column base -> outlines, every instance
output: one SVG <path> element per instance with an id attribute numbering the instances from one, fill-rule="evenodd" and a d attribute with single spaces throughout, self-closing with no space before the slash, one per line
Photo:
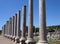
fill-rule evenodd
<path id="1" fill-rule="evenodd" d="M 9 38 L 9 35 L 6 37 Z"/>
<path id="2" fill-rule="evenodd" d="M 12 40 L 12 35 L 10 35 L 10 39 Z"/>
<path id="3" fill-rule="evenodd" d="M 48 42 L 47 41 L 43 41 L 39 40 L 39 42 L 35 44 L 48 44 Z"/>
<path id="4" fill-rule="evenodd" d="M 15 41 L 15 43 L 19 43 L 19 38 L 20 37 L 16 36 Z"/>
<path id="5" fill-rule="evenodd" d="M 15 36 L 13 36 L 13 41 L 15 41 Z"/>
<path id="6" fill-rule="evenodd" d="M 27 38 L 29 39 L 25 41 L 26 43 L 27 44 L 35 44 L 36 43 L 33 38 Z"/>
<path id="7" fill-rule="evenodd" d="M 26 38 L 25 37 L 21 37 L 20 42 L 19 44 L 27 44 L 25 42 Z"/>
<path id="8" fill-rule="evenodd" d="M 10 36 L 9 34 L 9 38 L 10 40 Z"/>
<path id="9" fill-rule="evenodd" d="M 5 38 L 7 36 L 5 33 Z"/>

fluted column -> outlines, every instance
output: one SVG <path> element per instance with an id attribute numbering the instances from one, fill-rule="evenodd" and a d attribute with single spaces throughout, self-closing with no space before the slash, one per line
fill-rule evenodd
<path id="1" fill-rule="evenodd" d="M 15 43 L 19 43 L 20 33 L 20 9 L 17 14 L 17 30 L 16 34 L 17 34 L 15 39 Z"/>
<path id="2" fill-rule="evenodd" d="M 25 39 L 26 35 L 25 37 L 26 27 L 26 6 L 23 6 L 22 11 L 22 16 L 23 14 L 22 19 L 22 24 L 23 22 L 22 27 L 22 35 L 20 40 L 20 44 L 25 44 L 26 37 Z"/>
<path id="3" fill-rule="evenodd" d="M 39 0 L 39 27 L 40 25 L 39 29 L 40 27 L 39 31 L 39 35 L 40 35 L 39 39 L 40 39 L 38 43 L 36 44 L 48 44 L 47 39 L 47 35 L 46 37 L 47 32 L 46 27 L 46 7 L 45 3 L 46 5 L 45 1 L 47 0 Z"/>
<path id="4" fill-rule="evenodd" d="M 35 44 L 35 42 L 33 38 L 33 0 L 29 0 L 29 11 L 28 9 L 29 13 L 28 21 L 29 19 L 28 24 L 28 38 L 26 42 L 28 44 Z"/>

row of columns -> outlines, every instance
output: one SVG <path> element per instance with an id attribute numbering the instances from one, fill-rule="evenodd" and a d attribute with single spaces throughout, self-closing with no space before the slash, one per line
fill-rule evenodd
<path id="1" fill-rule="evenodd" d="M 23 6 L 22 11 L 22 16 L 23 14 L 22 20 L 22 24 L 23 22 L 22 27 L 22 33 L 21 35 L 20 26 L 20 17 L 21 11 L 19 10 L 20 11 L 16 14 L 14 14 L 16 15 L 12 17 L 8 20 L 10 21 L 6 21 L 8 22 L 2 27 L 3 31 L 1 32 L 3 32 L 3 36 L 5 36 L 15 41 L 15 43 L 24 44 L 36 44 L 34 40 L 33 37 L 33 0 L 29 0 L 29 5 L 28 3 L 29 7 L 28 10 L 29 12 L 28 16 L 29 14 L 28 21 L 28 36 L 26 41 L 26 34 L 25 36 L 26 28 L 26 6 Z M 48 44 L 46 34 L 47 34 L 46 31 L 46 9 L 45 0 L 39 0 L 39 29 L 40 27 L 39 32 L 39 36 L 40 36 L 39 38 L 39 42 L 37 44 Z"/>

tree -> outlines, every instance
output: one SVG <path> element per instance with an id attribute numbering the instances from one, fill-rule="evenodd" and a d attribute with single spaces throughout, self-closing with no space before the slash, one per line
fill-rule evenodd
<path id="1" fill-rule="evenodd" d="M 36 31 L 37 32 L 39 32 L 39 28 L 37 26 Z"/>
<path id="2" fill-rule="evenodd" d="M 33 29 L 32 27 L 33 30 L 33 34 L 35 31 L 35 26 L 33 26 Z"/>
<path id="3" fill-rule="evenodd" d="M 35 26 L 33 26 L 33 29 L 32 27 L 33 30 L 33 34 L 35 31 Z M 28 34 L 28 26 L 26 26 L 26 31 Z"/>
<path id="4" fill-rule="evenodd" d="M 55 30 L 54 30 L 50 28 L 49 30 L 48 28 L 48 32 L 55 32 Z"/>

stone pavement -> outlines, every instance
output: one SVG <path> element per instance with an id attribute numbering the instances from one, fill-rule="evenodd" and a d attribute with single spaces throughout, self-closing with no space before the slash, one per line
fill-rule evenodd
<path id="1" fill-rule="evenodd" d="M 0 44 L 16 44 L 14 42 L 7 38 L 6 38 L 1 35 L 0 36 Z"/>

